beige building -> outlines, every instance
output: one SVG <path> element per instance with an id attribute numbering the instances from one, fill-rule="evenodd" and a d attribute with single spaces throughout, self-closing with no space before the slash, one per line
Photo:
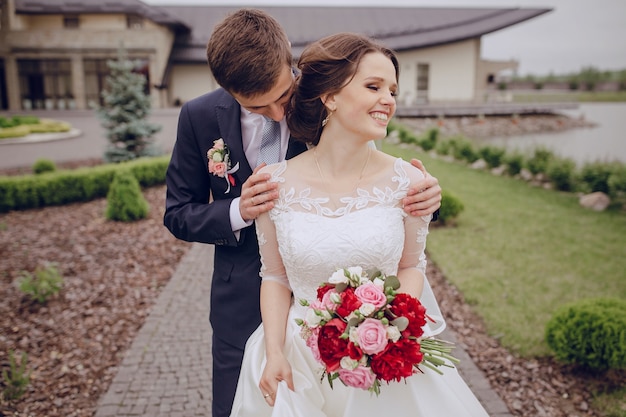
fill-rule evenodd
<path id="1" fill-rule="evenodd" d="M 108 72 L 107 61 L 116 57 L 121 46 L 136 63 L 135 71 L 145 74 L 147 81 L 146 92 L 150 94 L 154 108 L 177 105 L 217 87 L 206 64 L 205 46 L 214 25 L 236 7 L 214 6 L 152 6 L 137 0 L 119 0 L 112 2 L 97 0 L 0 0 L 0 110 L 59 109 L 87 109 L 98 105 Z M 493 8 L 429 8 L 317 7 L 283 6 L 279 7 L 260 7 L 274 16 L 284 27 L 292 43 L 294 56 L 298 56 L 306 44 L 325 35 L 342 31 L 360 32 L 376 38 L 397 51 L 401 67 L 399 103 L 405 105 L 421 103 L 473 102 L 483 100 L 484 93 L 498 71 L 517 68 L 518 62 L 490 62 L 481 58 L 481 36 L 547 13 L 550 9 Z"/>

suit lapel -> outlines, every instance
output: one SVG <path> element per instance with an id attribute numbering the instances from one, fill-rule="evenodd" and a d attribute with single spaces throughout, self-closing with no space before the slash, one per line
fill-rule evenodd
<path id="1" fill-rule="evenodd" d="M 234 98 L 225 92 L 223 99 L 216 107 L 217 118 L 220 132 L 225 143 L 229 149 L 231 160 L 231 167 L 233 168 L 239 163 L 238 170 L 232 174 L 235 179 L 235 187 L 230 191 L 234 191 L 234 196 L 239 196 L 242 184 L 252 173 L 252 169 L 249 164 L 245 155 L 243 148 L 240 118 L 240 107 Z"/>

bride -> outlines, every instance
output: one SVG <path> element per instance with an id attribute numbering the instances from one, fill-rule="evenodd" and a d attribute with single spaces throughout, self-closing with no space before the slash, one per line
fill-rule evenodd
<path id="1" fill-rule="evenodd" d="M 407 216 L 402 210 L 401 201 L 408 191 L 409 184 L 423 178 L 422 172 L 402 160 L 372 149 L 367 142 L 385 137 L 388 123 L 396 109 L 398 62 L 393 52 L 360 35 L 343 33 L 324 38 L 306 48 L 297 64 L 301 72 L 288 116 L 291 135 L 310 144 L 310 150 L 290 160 L 264 168 L 279 185 L 279 198 L 271 211 L 260 216 L 256 221 L 262 264 L 261 309 L 263 322 L 247 342 L 231 416 L 315 417 L 366 416 L 488 416 L 455 368 L 442 368 L 443 375 L 425 368 L 400 382 L 382 383 L 380 396 L 335 382 L 332 387 L 321 377 L 323 370 L 302 337 L 295 319 L 304 317 L 305 309 L 297 300 L 315 300 L 317 287 L 339 268 L 359 266 L 365 270 L 375 268 L 398 277 L 401 291 L 421 299 L 430 316 L 441 316 L 425 276 L 425 246 L 430 216 L 421 217 Z M 444 326 L 442 319 L 425 331 L 431 335 L 439 333 Z"/>

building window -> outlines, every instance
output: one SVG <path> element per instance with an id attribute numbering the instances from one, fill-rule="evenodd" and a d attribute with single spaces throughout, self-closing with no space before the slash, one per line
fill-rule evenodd
<path id="1" fill-rule="evenodd" d="M 79 28 L 79 17 L 77 16 L 64 16 L 63 20 L 64 28 L 69 29 L 75 29 Z"/>
<path id="2" fill-rule="evenodd" d="M 20 90 L 22 101 L 22 108 L 26 110 L 35 109 L 44 109 L 49 110 L 58 109 L 62 110 L 72 108 L 74 104 L 74 98 L 72 90 L 71 67 L 70 60 L 52 59 L 48 60 L 17 60 L 18 67 Z"/>
<path id="3" fill-rule="evenodd" d="M 419 63 L 417 65 L 417 99 L 418 103 L 427 103 L 429 98 L 429 64 Z"/>
<path id="4" fill-rule="evenodd" d="M 84 59 L 85 83 L 85 96 L 88 108 L 95 108 L 99 106 L 104 105 L 104 101 L 102 97 L 102 91 L 107 88 L 107 77 L 111 73 L 107 63 L 108 59 Z M 132 71 L 135 73 L 142 74 L 146 79 L 146 83 L 144 89 L 144 94 L 149 95 L 150 91 L 149 74 L 149 59 L 133 59 L 134 67 Z"/>
<path id="5" fill-rule="evenodd" d="M 142 29 L 144 25 L 144 21 L 142 17 L 137 15 L 127 15 L 127 28 L 130 29 Z"/>
<path id="6" fill-rule="evenodd" d="M 100 93 L 106 88 L 106 78 L 109 74 L 109 69 L 106 63 L 108 59 L 84 59 L 85 83 L 85 97 L 88 108 L 96 108 L 99 106 L 104 104 Z"/>

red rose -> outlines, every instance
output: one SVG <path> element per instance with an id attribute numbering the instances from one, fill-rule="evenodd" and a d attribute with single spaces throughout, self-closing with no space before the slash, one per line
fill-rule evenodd
<path id="1" fill-rule="evenodd" d="M 328 283 L 323 283 L 322 285 L 318 287 L 317 292 L 317 299 L 321 301 L 326 293 L 330 290 L 336 287 L 333 287 L 335 286 Z"/>
<path id="2" fill-rule="evenodd" d="M 390 311 L 396 317 L 406 317 L 409 321 L 408 327 L 402 332 L 403 337 L 407 337 L 412 336 L 418 338 L 422 336 L 423 332 L 422 328 L 426 323 L 425 314 L 426 310 L 419 300 L 405 293 L 398 293 L 390 304 Z"/>
<path id="3" fill-rule="evenodd" d="M 350 358 L 357 361 L 361 359 L 363 355 L 363 351 L 358 346 L 351 342 L 349 342 L 348 346 L 348 350 Z"/>
<path id="4" fill-rule="evenodd" d="M 350 287 L 341 293 L 341 304 L 337 307 L 336 312 L 338 314 L 342 317 L 346 317 L 355 310 L 356 310 L 363 304 L 356 296 L 352 287 Z"/>
<path id="5" fill-rule="evenodd" d="M 394 343 L 389 343 L 384 351 L 373 356 L 371 360 L 371 368 L 378 378 L 387 382 L 394 380 L 399 381 L 403 378 L 411 376 L 414 372 L 414 365 L 420 364 L 424 356 L 420 351 L 420 345 L 414 339 L 401 339 Z"/>
<path id="6" fill-rule="evenodd" d="M 340 338 L 346 328 L 347 324 L 340 319 L 334 318 L 320 328 L 318 339 L 318 346 L 321 359 L 324 363 L 326 365 L 327 371 L 332 372 L 338 369 L 340 365 L 340 361 L 344 356 L 348 356 L 348 340 Z"/>

